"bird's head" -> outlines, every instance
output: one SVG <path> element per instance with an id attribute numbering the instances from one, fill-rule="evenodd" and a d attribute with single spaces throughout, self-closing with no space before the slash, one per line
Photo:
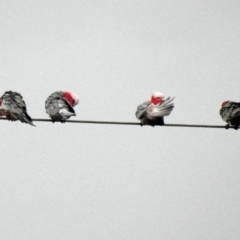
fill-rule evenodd
<path id="1" fill-rule="evenodd" d="M 228 103 L 230 101 L 228 100 L 224 101 L 221 105 L 222 107 Z"/>
<path id="2" fill-rule="evenodd" d="M 162 93 L 158 92 L 154 92 L 152 96 L 150 101 L 151 101 L 152 104 L 157 105 L 161 105 L 164 100 L 164 95 Z"/>
<path id="3" fill-rule="evenodd" d="M 63 92 L 63 96 L 69 103 L 72 107 L 76 106 L 79 102 L 79 99 L 77 95 L 71 92 L 67 91 L 65 92 Z"/>

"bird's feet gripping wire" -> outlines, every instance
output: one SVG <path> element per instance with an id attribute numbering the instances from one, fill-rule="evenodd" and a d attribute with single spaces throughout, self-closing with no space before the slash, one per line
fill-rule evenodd
<path id="1" fill-rule="evenodd" d="M 239 126 L 240 125 L 235 125 L 234 128 L 236 130 L 238 130 Z"/>
<path id="2" fill-rule="evenodd" d="M 227 124 L 226 126 L 225 124 L 225 129 L 228 130 L 229 128 L 229 124 Z"/>

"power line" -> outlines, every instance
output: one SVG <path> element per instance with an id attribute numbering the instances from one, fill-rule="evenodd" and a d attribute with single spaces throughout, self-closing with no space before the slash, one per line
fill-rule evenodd
<path id="1" fill-rule="evenodd" d="M 66 123 L 71 123 L 94 124 L 101 124 L 120 125 L 135 125 L 140 126 L 142 125 L 138 122 L 128 122 L 110 121 L 100 121 L 82 120 L 66 120 Z M 159 127 L 185 127 L 202 128 L 225 128 L 225 126 L 221 125 L 213 125 L 195 124 L 166 124 L 162 126 Z M 53 122 L 49 119 L 32 119 L 34 123 L 35 122 Z M 0 118 L 0 120 L 8 120 L 5 118 Z M 233 128 L 231 125 L 229 128 Z M 155 126 L 158 127 L 160 126 Z"/>

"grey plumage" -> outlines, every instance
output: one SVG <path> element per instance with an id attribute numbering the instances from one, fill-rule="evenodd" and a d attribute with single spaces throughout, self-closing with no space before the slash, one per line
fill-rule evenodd
<path id="1" fill-rule="evenodd" d="M 35 126 L 32 121 L 31 117 L 28 115 L 26 105 L 21 95 L 22 94 L 20 94 L 16 92 L 8 91 L 3 94 L 4 95 L 0 98 L 1 100 L 1 109 L 2 113 L 4 110 L 4 114 L 8 120 L 13 121 L 19 120 L 24 123 L 27 123 L 33 126 Z"/>
<path id="2" fill-rule="evenodd" d="M 46 113 L 50 116 L 53 122 L 57 121 L 64 122 L 72 116 L 76 116 L 75 112 L 73 108 L 63 96 L 63 92 L 61 91 L 57 91 L 53 93 L 46 99 L 45 104 Z"/>
<path id="3" fill-rule="evenodd" d="M 164 118 L 162 117 L 166 116 L 170 115 L 170 114 L 174 107 L 174 104 L 171 102 L 175 99 L 173 98 L 168 97 L 163 103 L 159 105 L 155 105 L 150 102 L 151 101 L 147 101 L 137 107 L 136 116 L 141 122 L 142 125 L 153 125 L 151 126 L 158 125 L 164 125 Z"/>
<path id="4" fill-rule="evenodd" d="M 240 124 L 240 103 L 236 102 L 228 101 L 230 102 L 225 103 L 220 110 L 220 114 L 223 120 L 228 123 L 226 127 L 227 129 L 229 125 L 235 126 L 233 127 L 237 130 Z"/>

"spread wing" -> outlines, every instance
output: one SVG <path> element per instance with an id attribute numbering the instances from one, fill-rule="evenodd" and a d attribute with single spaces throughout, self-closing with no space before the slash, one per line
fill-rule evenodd
<path id="1" fill-rule="evenodd" d="M 175 99 L 173 98 L 168 97 L 161 105 L 156 105 L 150 104 L 147 109 L 147 117 L 152 120 L 157 119 L 157 118 L 166 116 L 170 115 L 170 114 L 174 107 L 174 103 L 172 101 Z"/>
<path id="2" fill-rule="evenodd" d="M 144 118 L 147 114 L 147 110 L 148 106 L 152 103 L 149 101 L 144 102 L 143 104 L 141 104 L 137 107 L 136 116 L 139 120 Z"/>

